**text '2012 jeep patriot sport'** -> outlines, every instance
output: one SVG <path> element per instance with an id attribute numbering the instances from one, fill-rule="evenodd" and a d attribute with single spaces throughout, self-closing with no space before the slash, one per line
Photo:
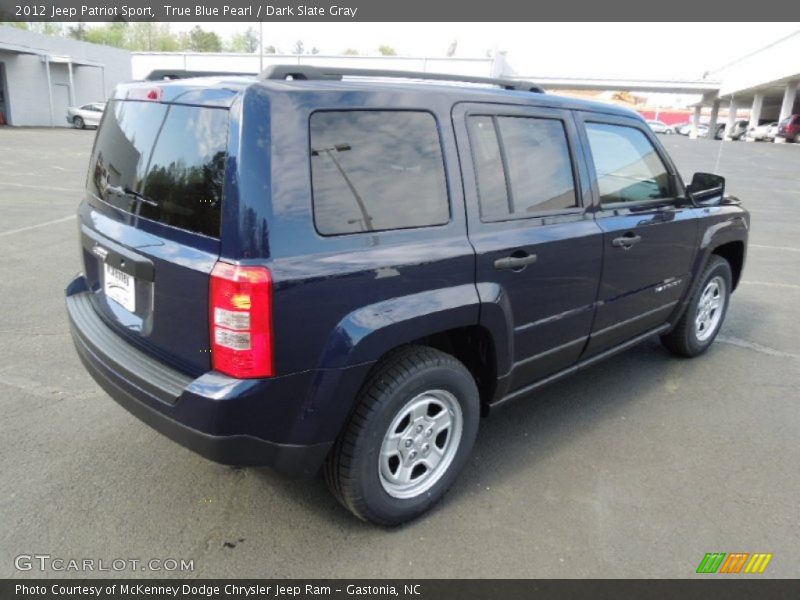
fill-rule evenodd
<path id="1" fill-rule="evenodd" d="M 305 67 L 274 67 L 258 77 L 216 77 L 119 85 L 109 102 L 94 145 L 78 224 L 85 270 L 68 285 L 66 302 L 75 344 L 86 369 L 115 400 L 161 433 L 213 460 L 228 464 L 267 465 L 289 475 L 314 475 L 322 466 L 332 492 L 358 517 L 380 524 L 398 524 L 420 515 L 444 494 L 468 459 L 482 413 L 657 334 L 674 353 L 688 357 L 703 354 L 718 333 L 744 261 L 750 216 L 734 198 L 724 196 L 724 179 L 700 172 L 686 187 L 667 154 L 640 116 L 617 107 L 548 95 L 524 82 L 470 79 L 464 84 L 422 82 L 449 77 L 396 72 L 328 71 Z"/>

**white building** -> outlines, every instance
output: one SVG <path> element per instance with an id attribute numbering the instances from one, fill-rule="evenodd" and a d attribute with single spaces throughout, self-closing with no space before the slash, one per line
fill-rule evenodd
<path id="1" fill-rule="evenodd" d="M 720 80 L 719 90 L 704 96 L 702 104 L 712 107 L 712 117 L 721 105 L 729 106 L 727 129 L 730 129 L 737 116 L 737 110 L 744 108 L 750 108 L 750 123 L 767 120 L 779 121 L 791 115 L 800 113 L 800 108 L 797 101 L 797 90 L 800 83 L 800 30 L 790 35 L 780 39 L 761 49 L 744 56 L 709 74 L 712 78 Z"/>
<path id="2" fill-rule="evenodd" d="M 129 52 L 115 48 L 41 34 L 0 25 L 0 114 L 4 123 L 19 126 L 67 126 L 67 107 L 106 100 L 117 83 L 131 79 L 131 61 Z"/>

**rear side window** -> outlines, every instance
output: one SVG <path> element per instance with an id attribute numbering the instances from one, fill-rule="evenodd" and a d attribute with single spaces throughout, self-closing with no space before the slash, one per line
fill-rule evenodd
<path id="1" fill-rule="evenodd" d="M 530 217 L 537 213 L 572 209 L 578 205 L 566 133 L 563 123 L 556 119 L 517 117 L 473 116 L 467 120 L 477 177 L 481 216 L 485 222 Z"/>
<path id="2" fill-rule="evenodd" d="M 116 101 L 108 105 L 102 127 L 98 133 L 91 163 L 88 185 L 91 192 L 116 207 L 147 219 L 210 237 L 219 237 L 228 127 L 228 113 L 225 109 L 163 104 L 151 102 Z"/>
<path id="3" fill-rule="evenodd" d="M 600 123 L 586 123 L 586 129 L 593 161 L 596 173 L 601 203 L 636 202 L 671 197 L 670 180 L 666 167 L 650 141 L 643 132 L 633 127 Z"/>
<path id="4" fill-rule="evenodd" d="M 442 152 L 436 121 L 430 113 L 413 111 L 327 111 L 313 113 L 310 120 L 310 136 L 314 218 L 317 229 L 323 236 L 440 225 L 449 222 L 449 208 Z"/>

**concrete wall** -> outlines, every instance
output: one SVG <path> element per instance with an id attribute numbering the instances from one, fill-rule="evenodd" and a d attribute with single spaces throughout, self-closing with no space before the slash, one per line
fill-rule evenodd
<path id="1" fill-rule="evenodd" d="M 67 126 L 64 103 L 79 105 L 94 101 L 103 101 L 109 96 L 116 84 L 131 79 L 131 64 L 130 53 L 124 50 L 57 37 L 44 35 L 9 27 L 0 26 L 0 60 L 5 66 L 6 117 L 9 125 L 24 126 L 51 126 L 50 102 L 45 55 L 52 56 L 50 68 L 53 103 L 53 126 Z M 73 60 L 73 85 L 70 90 L 69 67 L 64 60 Z M 81 63 L 90 62 L 92 66 Z"/>
<path id="2" fill-rule="evenodd" d="M 50 124 L 50 117 L 45 66 L 39 56 L 18 54 L 0 51 L 0 61 L 5 65 L 5 84 L 6 120 L 8 124 L 17 125 L 27 125 Z"/>
<path id="3" fill-rule="evenodd" d="M 721 79 L 722 83 L 719 95 L 723 96 L 732 95 L 745 90 L 761 87 L 765 85 L 800 78 L 800 31 L 781 39 L 768 46 L 739 59 L 711 74 L 716 79 Z"/>

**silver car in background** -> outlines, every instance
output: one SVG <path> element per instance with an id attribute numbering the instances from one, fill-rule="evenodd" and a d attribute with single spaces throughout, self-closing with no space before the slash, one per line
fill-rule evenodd
<path id="1" fill-rule="evenodd" d="M 71 107 L 67 109 L 67 122 L 77 128 L 82 129 L 89 127 L 97 127 L 105 109 L 106 103 L 97 102 L 83 105 L 79 107 Z"/>
<path id="2" fill-rule="evenodd" d="M 674 129 L 661 121 L 655 120 L 646 120 L 647 124 L 651 129 L 654 133 L 661 134 L 670 134 L 674 133 Z"/>
<path id="3" fill-rule="evenodd" d="M 778 122 L 768 122 L 749 129 L 747 136 L 750 139 L 758 141 L 774 141 L 778 130 Z"/>

